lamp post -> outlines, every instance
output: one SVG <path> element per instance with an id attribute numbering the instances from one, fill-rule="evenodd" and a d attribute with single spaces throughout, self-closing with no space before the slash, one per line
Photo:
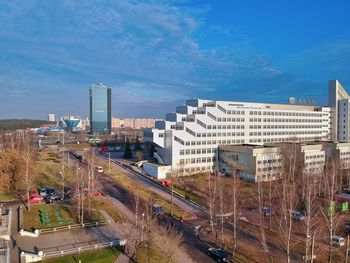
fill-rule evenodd
<path id="1" fill-rule="evenodd" d="M 142 217 L 141 228 L 141 242 L 143 242 L 143 226 L 145 213 L 142 213 Z"/>
<path id="2" fill-rule="evenodd" d="M 110 156 L 110 152 L 108 152 L 109 158 L 109 174 L 111 171 L 110 167 L 111 168 L 110 166 L 111 162 Z"/>

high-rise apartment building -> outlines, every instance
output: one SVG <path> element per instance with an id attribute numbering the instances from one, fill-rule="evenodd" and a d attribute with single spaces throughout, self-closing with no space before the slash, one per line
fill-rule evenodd
<path id="1" fill-rule="evenodd" d="M 51 122 L 55 122 L 56 121 L 55 116 L 55 114 L 48 114 L 48 121 Z"/>
<path id="2" fill-rule="evenodd" d="M 178 106 L 175 113 L 166 114 L 165 120 L 156 121 L 155 129 L 145 129 L 145 140 L 156 144 L 156 151 L 155 156 L 160 164 L 167 165 L 172 168 L 181 168 L 187 173 L 194 173 L 215 169 L 218 145 L 226 145 L 249 144 L 262 145 L 270 143 L 278 143 L 291 141 L 308 142 L 312 141 L 329 140 L 336 134 L 334 141 L 349 142 L 349 112 L 350 98 L 341 86 L 338 81 L 329 81 L 329 107 L 309 105 L 254 103 L 244 102 L 205 100 L 197 99 L 187 100 L 185 106 Z"/>
<path id="3" fill-rule="evenodd" d="M 154 128 L 155 124 L 155 119 L 147 118 L 125 118 L 127 119 L 112 118 L 112 128 L 128 128 L 135 129 L 150 128 Z"/>
<path id="4" fill-rule="evenodd" d="M 111 130 L 111 89 L 101 83 L 99 84 L 93 84 L 90 90 L 90 129 L 91 133 L 98 134 L 110 134 Z"/>

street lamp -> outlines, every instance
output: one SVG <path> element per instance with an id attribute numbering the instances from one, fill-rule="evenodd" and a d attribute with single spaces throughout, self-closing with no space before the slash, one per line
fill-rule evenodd
<path id="1" fill-rule="evenodd" d="M 142 213 L 142 217 L 141 228 L 141 242 L 143 242 L 143 226 L 145 213 Z"/>

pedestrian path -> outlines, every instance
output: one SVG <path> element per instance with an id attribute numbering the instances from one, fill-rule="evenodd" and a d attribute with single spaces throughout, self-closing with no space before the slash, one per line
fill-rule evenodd
<path id="1" fill-rule="evenodd" d="M 129 257 L 128 257 L 124 254 L 122 252 L 114 262 L 115 263 L 129 263 L 129 259 L 130 261 Z"/>

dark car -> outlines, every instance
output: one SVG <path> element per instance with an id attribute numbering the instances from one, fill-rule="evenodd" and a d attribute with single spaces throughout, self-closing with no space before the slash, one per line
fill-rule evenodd
<path id="1" fill-rule="evenodd" d="M 346 235 L 350 235 L 350 223 L 346 223 L 348 224 L 345 224 L 345 231 Z"/>
<path id="2" fill-rule="evenodd" d="M 226 251 L 222 249 L 212 247 L 208 249 L 207 254 L 211 257 L 217 261 L 215 262 L 229 262 L 229 255 Z"/>
<path id="3" fill-rule="evenodd" d="M 54 188 L 50 188 L 48 189 L 47 190 L 47 195 L 52 195 L 56 194 L 56 190 Z"/>
<path id="4" fill-rule="evenodd" d="M 153 204 L 152 207 L 152 212 L 155 216 L 159 216 L 164 213 L 164 208 L 161 206 L 157 204 Z"/>
<path id="5" fill-rule="evenodd" d="M 273 212 L 272 208 L 268 207 L 263 207 L 262 210 L 262 214 L 263 212 L 264 216 L 271 216 Z"/>
<path id="6" fill-rule="evenodd" d="M 45 198 L 45 202 L 48 203 L 52 203 L 54 201 L 61 200 L 61 196 L 56 193 L 54 193 L 54 194 L 46 196 Z"/>

